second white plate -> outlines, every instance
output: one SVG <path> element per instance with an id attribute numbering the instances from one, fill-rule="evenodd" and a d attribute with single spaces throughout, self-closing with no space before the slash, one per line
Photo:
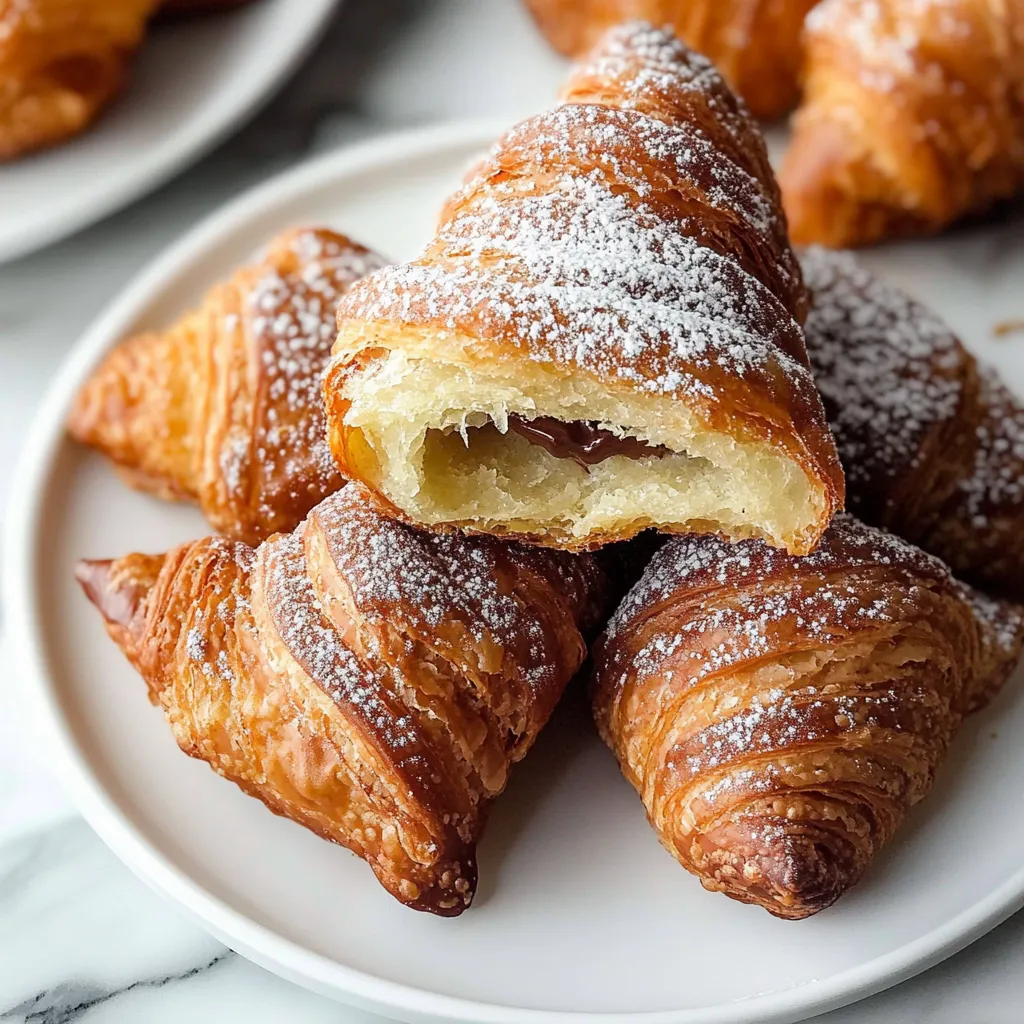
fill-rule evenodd
<path id="1" fill-rule="evenodd" d="M 795 1020 L 887 986 L 933 963 L 987 930 L 1024 902 L 1024 708 L 1019 679 L 959 737 L 937 787 L 863 883 L 832 909 L 804 923 L 787 923 L 705 891 L 658 846 L 640 803 L 591 729 L 582 700 L 570 698 L 498 801 L 480 851 L 481 890 L 472 910 L 454 922 L 415 914 L 390 900 L 361 861 L 280 818 L 177 750 L 168 729 L 71 579 L 76 558 L 159 549 L 207 531 L 195 510 L 162 504 L 125 489 L 105 463 L 66 442 L 61 427 L 71 395 L 102 353 L 130 330 L 166 324 L 277 230 L 298 223 L 329 223 L 400 259 L 429 237 L 441 199 L 501 126 L 479 125 L 393 138 L 319 160 L 243 197 L 194 231 L 143 274 L 77 345 L 31 435 L 24 471 L 14 486 L 6 562 L 10 634 L 23 642 L 27 677 L 52 728 L 53 746 L 83 811 L 105 840 L 135 871 L 235 948 L 282 975 L 322 992 L 403 1019 L 551 1024 L 565 1014 L 579 1020 L 660 1024 L 758 1024 Z M 993 324 L 1021 317 L 1024 248 L 1012 244 L 1015 227 L 987 227 L 871 255 L 870 261 L 940 309 L 974 348 L 1000 363 L 1011 384 L 1024 391 L 1024 368 L 1012 341 L 995 341 Z"/>
<path id="2" fill-rule="evenodd" d="M 315 41 L 339 0 L 261 0 L 240 10 L 153 27 L 136 57 L 128 87 L 91 129 L 67 143 L 0 165 L 0 262 L 31 252 L 98 220 L 156 187 L 204 152 L 247 115 L 286 77 Z"/>

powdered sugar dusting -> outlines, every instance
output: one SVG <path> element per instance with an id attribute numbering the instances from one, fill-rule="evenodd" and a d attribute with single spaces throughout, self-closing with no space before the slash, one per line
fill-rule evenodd
<path id="1" fill-rule="evenodd" d="M 917 466 L 922 440 L 931 429 L 957 415 L 963 391 L 961 378 L 970 359 L 950 329 L 924 306 L 870 274 L 850 255 L 813 247 L 801 253 L 805 279 L 812 298 L 812 308 L 805 327 L 807 350 L 850 486 L 848 496 L 851 509 L 859 508 L 864 486 L 898 476 Z"/>
<path id="2" fill-rule="evenodd" d="M 982 530 L 992 527 L 994 518 L 1007 518 L 1011 520 L 1024 515 L 1024 409 L 1002 383 L 994 369 L 984 369 L 981 374 L 979 402 L 986 414 L 976 429 L 976 447 L 971 472 L 959 484 L 960 499 L 967 519 L 975 529 Z"/>
<path id="3" fill-rule="evenodd" d="M 962 584 L 961 592 L 970 605 L 977 621 L 980 625 L 983 647 L 991 648 L 1002 658 L 1016 658 L 1020 651 L 1021 637 L 1024 626 L 1024 609 L 1019 605 L 1003 600 L 992 598 L 971 587 Z"/>
<path id="4" fill-rule="evenodd" d="M 340 306 L 339 316 L 361 319 L 428 319 L 454 331 L 475 319 L 517 346 L 528 359 L 574 364 L 595 375 L 619 377 L 646 391 L 714 400 L 719 371 L 769 380 L 774 366 L 806 394 L 814 392 L 810 373 L 779 346 L 800 347 L 798 327 L 773 294 L 731 262 L 608 189 L 599 179 L 564 176 L 550 194 L 515 196 L 513 188 L 499 188 L 443 229 L 438 242 L 446 256 L 384 269 L 356 286 Z"/>
<path id="5" fill-rule="evenodd" d="M 610 638 L 631 625 L 641 613 L 671 596 L 682 587 L 723 587 L 735 591 L 796 567 L 812 582 L 806 590 L 795 584 L 785 591 L 754 589 L 734 607 L 711 613 L 706 622 L 715 629 L 725 628 L 728 617 L 733 635 L 724 641 L 722 650 L 708 652 L 706 673 L 764 651 L 765 627 L 791 617 L 803 628 L 825 640 L 833 634 L 833 627 L 853 618 L 891 619 L 895 609 L 863 599 L 843 574 L 865 566 L 886 565 L 910 581 L 921 577 L 948 582 L 951 578 L 945 564 L 894 535 L 867 526 L 844 512 L 835 518 L 815 552 L 799 558 L 754 540 L 731 544 L 714 536 L 690 535 L 671 539 L 656 553 L 641 581 L 631 590 L 610 621 L 607 632 Z M 704 626 L 702 620 L 684 625 L 678 639 L 660 637 L 652 642 L 651 655 L 659 657 L 677 649 L 684 633 Z M 836 580 L 828 580 L 826 575 L 844 570 Z"/>
<path id="6" fill-rule="evenodd" d="M 519 570 L 538 572 L 567 595 L 594 583 L 587 573 L 588 560 L 557 552 L 538 551 L 484 537 L 469 537 L 454 533 L 432 534 L 398 522 L 378 512 L 361 486 L 351 484 L 319 505 L 313 514 L 327 538 L 329 550 L 352 595 L 355 608 L 366 621 L 387 623 L 392 629 L 412 628 L 413 632 L 437 637 L 458 624 L 478 646 L 499 645 L 510 657 L 499 668 L 505 674 L 513 663 L 522 680 L 533 689 L 550 687 L 557 682 L 559 638 L 545 631 L 544 618 L 520 594 Z"/>
<path id="7" fill-rule="evenodd" d="M 606 105 L 569 103 L 514 128 L 477 167 L 468 186 L 450 202 L 438 236 L 415 262 L 381 271 L 356 286 L 339 306 L 339 321 L 394 320 L 500 337 L 529 359 L 573 366 L 596 376 L 618 378 L 641 390 L 709 402 L 718 400 L 723 375 L 744 376 L 777 398 L 781 383 L 817 405 L 812 379 L 800 362 L 803 340 L 781 297 L 713 246 L 705 218 L 679 208 L 669 217 L 657 204 L 660 191 L 692 195 L 696 206 L 733 226 L 715 238 L 741 236 L 759 254 L 754 261 L 785 277 L 788 246 L 776 244 L 779 225 L 776 204 L 764 185 L 717 148 L 695 123 L 668 123 L 629 108 L 643 84 L 634 74 L 625 110 Z M 638 46 L 637 61 L 652 59 L 647 85 L 671 73 L 696 88 L 712 73 L 706 64 L 654 29 L 625 29 L 605 59 L 619 67 L 629 46 Z"/>
<path id="8" fill-rule="evenodd" d="M 631 111 L 597 105 L 569 103 L 530 119 L 511 129 L 490 154 L 493 161 L 505 159 L 508 152 L 552 167 L 590 167 L 608 181 L 629 186 L 642 200 L 653 196 L 659 191 L 676 187 L 696 193 L 712 209 L 731 215 L 739 224 L 753 230 L 767 245 L 773 243 L 779 215 L 773 198 L 763 182 L 740 166 L 696 123 L 683 121 L 670 123 Z"/>
<path id="9" fill-rule="evenodd" d="M 250 472 L 258 473 L 262 482 L 254 489 L 262 502 L 261 513 L 271 519 L 278 504 L 319 496 L 340 486 L 341 481 L 328 446 L 320 389 L 335 334 L 335 313 L 338 300 L 355 281 L 383 265 L 382 258 L 332 231 L 310 229 L 293 233 L 284 248 L 272 250 L 262 270 L 244 295 L 242 317 L 229 312 L 222 327 L 226 332 L 243 331 L 258 366 L 255 375 L 260 387 L 254 399 L 252 427 L 245 426 L 227 439 L 219 455 L 223 481 L 230 494 L 243 496 L 251 485 Z"/>
<path id="10" fill-rule="evenodd" d="M 380 664 L 375 672 L 366 667 L 346 645 L 323 613 L 307 574 L 300 530 L 292 534 L 276 536 L 259 549 L 265 575 L 265 592 L 275 626 L 284 644 L 316 685 L 336 702 L 350 709 L 379 736 L 396 761 L 429 789 L 429 766 L 423 759 L 423 740 L 416 722 L 409 712 L 388 690 L 388 674 Z"/>
<path id="11" fill-rule="evenodd" d="M 621 97 L 620 104 L 625 109 L 650 109 L 652 97 L 671 99 L 680 91 L 699 94 L 737 141 L 745 140 L 752 123 L 740 99 L 732 94 L 714 64 L 704 56 L 688 49 L 671 30 L 657 28 L 647 22 L 635 20 L 616 25 L 604 35 L 600 47 L 577 72 L 574 81 L 583 75 L 612 84 Z"/>

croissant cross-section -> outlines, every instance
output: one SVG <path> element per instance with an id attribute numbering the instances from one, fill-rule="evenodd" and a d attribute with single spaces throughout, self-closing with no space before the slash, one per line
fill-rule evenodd
<path id="1" fill-rule="evenodd" d="M 255 550 L 239 542 L 210 537 L 159 556 L 132 555 L 115 561 L 81 562 L 77 577 L 106 619 L 108 630 L 146 680 L 183 751 L 202 759 L 272 809 L 365 858 L 383 885 L 403 904 L 442 915 L 457 915 L 471 903 L 477 878 L 475 850 L 490 802 L 504 789 L 510 766 L 527 752 L 586 653 L 583 634 L 593 631 L 607 598 L 605 576 L 591 557 L 523 548 L 487 538 L 429 535 L 385 517 L 361 487 L 350 484 L 318 505 L 296 532 L 273 536 Z"/>
<path id="2" fill-rule="evenodd" d="M 344 473 L 376 490 L 404 518 L 431 527 L 487 532 L 570 549 L 588 549 L 653 527 L 675 532 L 713 530 L 732 537 L 758 536 L 796 551 L 809 551 L 842 499 L 842 474 L 809 371 L 800 326 L 807 301 L 760 134 L 709 62 L 650 25 L 630 24 L 613 30 L 566 84 L 560 106 L 516 125 L 471 172 L 465 187 L 448 201 L 436 236 L 416 260 L 370 275 L 339 303 L 339 332 L 325 386 L 331 446 Z"/>

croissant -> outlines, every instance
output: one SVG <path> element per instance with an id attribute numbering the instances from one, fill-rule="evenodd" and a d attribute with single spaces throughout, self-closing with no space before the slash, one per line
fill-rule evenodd
<path id="1" fill-rule="evenodd" d="M 944 560 L 963 580 L 1024 602 L 1024 410 L 991 369 L 981 368 L 940 318 L 909 297 L 872 276 L 849 255 L 811 247 L 801 257 L 813 304 L 806 326 L 807 348 L 847 477 L 847 507 L 861 519 L 896 533 Z"/>
<path id="2" fill-rule="evenodd" d="M 381 265 L 381 259 L 345 236 L 323 228 L 290 231 L 274 241 L 265 256 L 211 291 L 201 307 L 164 332 L 148 332 L 129 339 L 113 350 L 83 387 L 68 418 L 68 430 L 79 441 L 95 447 L 117 463 L 130 483 L 165 498 L 196 500 L 215 530 L 254 545 L 274 532 L 292 530 L 312 507 L 343 484 L 326 442 L 320 387 L 334 335 L 334 311 L 338 298 L 356 279 Z"/>
<path id="3" fill-rule="evenodd" d="M 793 240 L 839 247 L 870 244 L 890 237 L 936 232 L 962 217 L 980 212 L 1024 188 L 1024 4 L 1019 0 L 950 0 L 925 4 L 914 0 L 825 0 L 807 17 L 804 100 L 795 118 L 792 142 L 780 175 Z"/>
<path id="4" fill-rule="evenodd" d="M 526 0 L 527 7 L 554 48 L 577 59 L 585 54 L 611 25 L 635 18 L 670 27 L 689 46 L 711 59 L 756 118 L 778 118 L 795 104 L 798 94 L 798 81 L 801 59 L 800 33 L 805 16 L 818 0 L 670 0 Z"/>
<path id="5" fill-rule="evenodd" d="M 0 160 L 7 160 L 59 142 L 85 129 L 119 92 L 126 80 L 132 56 L 143 38 L 148 18 L 158 0 L 92 0 L 88 3 L 71 0 L 0 0 Z"/>
<path id="6" fill-rule="evenodd" d="M 838 516 L 813 554 L 799 559 L 750 540 L 732 546 L 711 536 L 676 537 L 662 548 L 612 619 L 594 654 L 593 707 L 598 729 L 641 797 L 662 844 L 707 887 L 789 919 L 805 918 L 830 905 L 858 880 L 913 806 L 929 792 L 937 769 L 965 715 L 999 688 L 1019 656 L 1024 630 L 1021 608 L 979 596 L 954 580 L 944 564 L 894 536 L 866 526 L 844 513 Z"/>
<path id="7" fill-rule="evenodd" d="M 208 537 L 166 554 L 79 563 L 78 578 L 106 620 L 108 631 L 145 679 L 183 751 L 204 761 L 267 806 L 365 858 L 386 890 L 408 906 L 446 916 L 460 914 L 472 900 L 477 878 L 475 850 L 490 801 L 503 790 L 511 763 L 523 758 L 586 654 L 583 633 L 592 630 L 604 605 L 603 576 L 593 558 L 508 545 L 493 539 L 427 534 L 383 516 L 364 488 L 351 484 L 322 501 L 294 533 L 275 535 L 255 550 L 240 542 Z"/>
<path id="8" fill-rule="evenodd" d="M 761 137 L 710 64 L 664 32 L 633 23 L 613 30 L 568 83 L 561 106 L 515 126 L 473 170 L 465 187 L 448 201 L 437 235 L 413 262 L 379 271 L 353 287 L 339 304 L 339 334 L 324 385 L 330 443 L 343 474 L 366 483 L 406 519 L 437 529 L 463 528 L 571 549 L 588 549 L 655 527 L 666 531 L 715 530 L 731 537 L 760 536 L 798 552 L 811 549 L 843 497 L 842 473 L 807 363 L 800 327 L 806 300 L 797 262 L 788 244 Z"/>

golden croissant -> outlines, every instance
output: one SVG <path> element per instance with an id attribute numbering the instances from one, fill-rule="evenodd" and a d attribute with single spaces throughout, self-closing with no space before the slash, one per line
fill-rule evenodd
<path id="1" fill-rule="evenodd" d="M 138 334 L 115 348 L 85 383 L 68 418 L 68 430 L 78 441 L 94 446 L 114 461 L 132 484 L 163 497 L 196 500 L 215 530 L 254 545 L 275 531 L 291 531 L 314 505 L 343 484 L 326 442 L 320 387 L 335 332 L 335 305 L 352 282 L 382 264 L 380 258 L 345 236 L 326 229 L 301 229 L 280 236 L 262 259 L 239 270 L 230 280 L 212 289 L 202 305 L 166 331 Z"/>
<path id="2" fill-rule="evenodd" d="M 656 25 L 668 25 L 686 44 L 711 59 L 754 116 L 761 118 L 778 118 L 793 106 L 797 98 L 801 54 L 801 30 L 805 16 L 817 0 L 666 0 L 525 0 L 529 9 L 554 48 L 576 59 L 584 55 L 610 26 L 632 19 L 642 19 Z"/>
<path id="3" fill-rule="evenodd" d="M 1024 407 L 1001 382 L 994 370 L 980 367 L 942 320 L 914 300 L 870 274 L 850 255 L 812 247 L 801 255 L 813 305 L 806 324 L 807 349 L 847 476 L 847 507 L 864 521 L 891 531 L 945 560 L 958 576 L 979 587 L 1024 602 Z"/>
<path id="4" fill-rule="evenodd" d="M 448 201 L 436 236 L 415 261 L 375 273 L 352 287 L 339 304 L 339 334 L 324 386 L 331 446 L 343 474 L 368 484 L 402 517 L 428 527 L 486 532 L 569 549 L 589 549 L 654 527 L 666 531 L 716 531 L 731 537 L 759 536 L 796 551 L 811 550 L 843 497 L 842 472 L 810 372 L 799 324 L 807 303 L 798 264 L 789 245 L 761 135 L 710 64 L 665 32 L 634 24 L 614 29 L 568 82 L 560 105 L 513 128 L 474 169 L 465 187 Z"/>
<path id="5" fill-rule="evenodd" d="M 384 888 L 409 907 L 448 916 L 461 913 L 471 902 L 477 881 L 475 850 L 489 804 L 504 789 L 510 765 L 525 755 L 585 655 L 584 633 L 593 630 L 605 600 L 603 575 L 593 558 L 507 545 L 495 539 L 426 534 L 383 516 L 363 488 L 350 484 L 318 505 L 294 533 L 274 535 L 257 549 L 222 538 L 200 540 L 161 555 L 79 563 L 78 578 L 107 621 L 108 631 L 145 679 L 153 701 L 161 706 L 179 745 L 273 809 L 367 859 Z"/>
<path id="6" fill-rule="evenodd" d="M 812 555 L 796 558 L 752 540 L 733 545 L 709 536 L 677 537 L 663 546 L 614 616 L 596 651 L 592 702 L 598 729 L 640 795 L 662 844 L 706 886 L 790 920 L 804 918 L 828 906 L 859 879 L 914 805 L 925 796 L 965 715 L 998 689 L 1019 657 L 1024 628 L 1020 607 L 988 600 L 956 582 L 942 563 L 898 538 L 840 514 Z"/>
<path id="7" fill-rule="evenodd" d="M 0 160 L 10 159 L 39 148 L 55 144 L 83 130 L 119 92 L 126 80 L 133 54 L 143 38 L 148 17 L 157 5 L 155 0 L 0 0 Z"/>
<path id="8" fill-rule="evenodd" d="M 793 239 L 836 247 L 865 245 L 896 236 L 936 232 L 962 217 L 981 212 L 1024 189 L 1024 4 L 1019 0 L 876 0 L 824 0 L 807 18 L 804 99 L 795 119 L 792 142 L 780 176 Z"/>

